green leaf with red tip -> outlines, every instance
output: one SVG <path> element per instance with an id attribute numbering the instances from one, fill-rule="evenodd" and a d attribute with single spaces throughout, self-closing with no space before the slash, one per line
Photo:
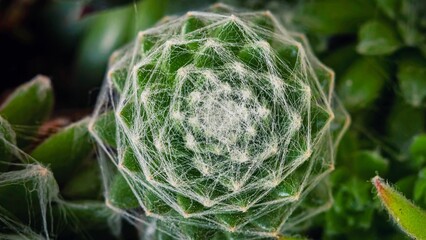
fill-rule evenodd
<path id="1" fill-rule="evenodd" d="M 379 198 L 387 210 L 398 225 L 401 229 L 411 237 L 418 239 L 426 239 L 426 212 L 413 204 L 401 194 L 394 189 L 383 181 L 384 180 L 377 176 L 372 179 L 373 184 L 377 190 Z"/>

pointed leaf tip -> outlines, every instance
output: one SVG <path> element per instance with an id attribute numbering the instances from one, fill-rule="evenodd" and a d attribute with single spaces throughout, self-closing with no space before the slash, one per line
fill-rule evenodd
<path id="1" fill-rule="evenodd" d="M 426 239 L 426 212 L 413 204 L 401 194 L 384 182 L 384 180 L 378 176 L 377 176 L 372 179 L 372 182 L 376 189 L 378 194 L 379 198 L 389 213 L 401 229 L 407 234 L 411 237 L 415 239 Z"/>

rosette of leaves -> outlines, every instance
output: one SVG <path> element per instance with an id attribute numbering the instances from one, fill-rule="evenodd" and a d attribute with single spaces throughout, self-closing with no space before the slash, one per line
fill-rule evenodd
<path id="1" fill-rule="evenodd" d="M 133 43 L 113 54 L 105 84 L 89 129 L 99 145 L 108 206 L 123 214 L 136 223 L 147 220 L 150 227 L 156 227 L 157 231 L 147 231 L 146 238 L 161 239 L 175 238 L 182 239 L 264 239 L 277 238 L 297 230 L 301 222 L 331 206 L 329 188 L 319 182 L 334 168 L 334 149 L 349 120 L 344 110 L 335 104 L 333 94 L 333 72 L 318 61 L 311 52 L 305 38 L 297 33 L 289 32 L 268 12 L 241 13 L 222 5 L 217 5 L 206 12 L 190 12 L 180 18 L 166 18 L 157 27 L 141 32 Z"/>

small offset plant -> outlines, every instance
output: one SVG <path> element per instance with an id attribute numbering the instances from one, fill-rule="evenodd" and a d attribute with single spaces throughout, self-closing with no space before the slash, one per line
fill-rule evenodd
<path id="1" fill-rule="evenodd" d="M 348 115 L 335 101 L 333 94 L 333 72 L 314 58 L 303 35 L 287 31 L 269 12 L 240 13 L 225 6 L 215 6 L 208 12 L 190 12 L 180 18 L 167 18 L 157 27 L 141 32 L 133 43 L 113 54 L 106 80 L 96 111 L 89 128 L 101 151 L 101 163 L 106 189 L 106 201 L 108 206 L 122 213 L 135 223 L 146 222 L 148 227 L 145 238 L 160 239 L 268 239 L 279 238 L 297 231 L 301 222 L 313 215 L 328 208 L 331 204 L 330 193 L 323 179 L 334 167 L 334 150 L 342 132 L 348 124 Z"/>

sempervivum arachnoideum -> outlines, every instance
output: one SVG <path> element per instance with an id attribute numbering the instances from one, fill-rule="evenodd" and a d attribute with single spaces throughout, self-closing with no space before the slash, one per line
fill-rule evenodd
<path id="1" fill-rule="evenodd" d="M 317 187 L 322 178 L 333 169 L 333 150 L 344 123 L 335 123 L 337 110 L 332 105 L 333 72 L 320 63 L 311 53 L 302 35 L 289 32 L 280 25 L 269 12 L 240 13 L 221 7 L 208 12 L 191 12 L 181 17 L 167 19 L 157 27 L 141 32 L 133 43 L 113 54 L 107 80 L 90 128 L 100 147 L 102 169 L 106 187 L 107 204 L 136 222 L 145 220 L 158 229 L 151 237 L 157 239 L 173 238 L 184 239 L 260 239 L 277 238 L 284 232 L 293 232 L 297 224 L 330 204 L 329 192 L 325 186 Z M 340 118 L 345 122 L 346 114 Z"/>

